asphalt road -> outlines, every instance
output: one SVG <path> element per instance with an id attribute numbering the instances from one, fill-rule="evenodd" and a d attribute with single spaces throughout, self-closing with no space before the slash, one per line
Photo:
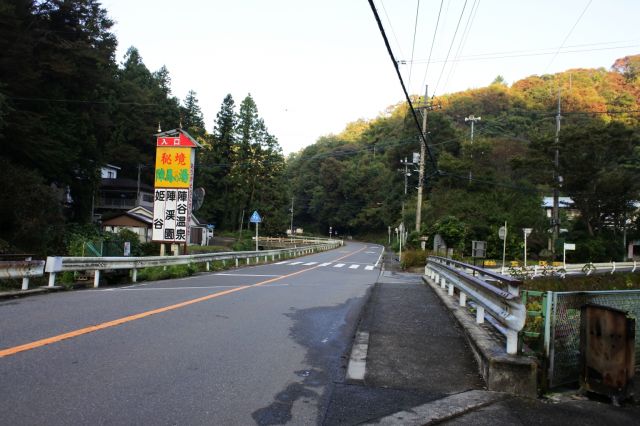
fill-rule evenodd
<path id="1" fill-rule="evenodd" d="M 367 292 L 379 275 L 379 268 L 373 268 L 383 247 L 350 242 L 340 249 L 279 263 L 230 270 L 182 279 L 143 283 L 131 286 L 59 293 L 0 302 L 0 425 L 154 424 L 222 425 L 283 424 L 322 424 L 336 380 L 342 381 L 354 330 Z"/>

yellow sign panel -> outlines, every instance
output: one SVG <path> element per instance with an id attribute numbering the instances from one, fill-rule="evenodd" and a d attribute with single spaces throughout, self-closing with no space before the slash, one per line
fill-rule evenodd
<path id="1" fill-rule="evenodd" d="M 156 152 L 155 177 L 155 188 L 189 188 L 191 184 L 191 156 L 192 148 L 157 147 Z"/>

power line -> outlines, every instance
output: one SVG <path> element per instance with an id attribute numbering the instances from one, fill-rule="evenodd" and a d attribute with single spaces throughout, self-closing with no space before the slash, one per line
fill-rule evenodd
<path id="1" fill-rule="evenodd" d="M 368 0 L 371 9 L 373 13 L 382 36 L 389 55 L 396 71 L 396 73 L 401 85 L 417 128 L 423 143 L 424 143 L 431 162 L 435 169 L 437 169 L 437 164 L 428 145 L 425 137 L 421 130 L 422 129 L 418 119 L 417 114 L 414 108 L 410 97 L 408 93 L 401 75 L 398 64 L 394 56 L 387 37 L 383 26 L 374 4 L 372 0 Z"/>
<path id="2" fill-rule="evenodd" d="M 553 48 L 542 48 L 538 49 L 486 53 L 473 55 L 461 56 L 460 58 L 451 60 L 450 62 L 459 62 L 474 61 L 528 57 L 554 55 L 554 51 L 548 52 L 544 52 L 544 50 L 549 50 Z M 583 49 L 575 49 L 560 51 L 557 54 L 579 53 L 621 49 L 638 48 L 640 44 L 626 44 L 618 46 Z M 444 59 L 424 60 L 414 60 L 414 64 L 428 64 L 441 63 L 445 61 Z M 601 43 L 587 44 L 571 46 L 567 46 L 560 49 L 568 49 L 572 47 L 592 46 L 596 46 L 604 44 L 612 44 L 611 41 L 606 43 Z M 632 42 L 635 40 L 629 40 L 628 43 Z"/>
<path id="3" fill-rule="evenodd" d="M 12 100 L 34 102 L 45 102 L 68 103 L 93 104 L 124 105 L 149 106 L 157 106 L 160 104 L 154 103 L 126 102 L 107 101 L 85 100 L 64 99 L 44 98 L 18 97 L 7 96 L 7 98 Z"/>
<path id="4" fill-rule="evenodd" d="M 421 87 L 425 86 L 425 84 L 429 67 L 433 50 L 435 43 L 436 36 L 439 24 L 442 8 L 444 1 L 445 0 L 441 0 L 435 28 L 431 45 L 429 55 L 425 72 Z"/>
<path id="5" fill-rule="evenodd" d="M 416 17 L 415 16 L 414 30 L 412 47 L 411 56 L 411 62 L 409 72 L 408 81 L 407 85 L 411 88 L 411 80 L 413 64 L 414 52 L 415 48 L 415 44 L 417 29 L 417 25 L 418 21 L 419 13 L 420 0 L 417 0 Z"/>
<path id="6" fill-rule="evenodd" d="M 453 63 L 450 69 L 444 84 L 443 91 L 444 92 L 448 86 L 451 76 L 453 75 L 458 63 L 458 59 L 463 51 L 472 25 L 479 7 L 480 0 L 474 0 L 471 11 L 470 12 L 464 29 L 454 58 Z"/>
<path id="7" fill-rule="evenodd" d="M 589 0 L 582 12 L 570 30 L 566 36 L 558 49 L 558 50 L 554 55 L 551 60 L 546 67 L 543 73 L 545 75 L 548 69 L 554 61 L 557 56 L 557 55 L 560 50 L 564 45 L 580 21 L 592 2 L 592 0 Z"/>
<path id="8" fill-rule="evenodd" d="M 443 64 L 443 67 L 440 74 L 435 87 L 433 97 L 437 92 L 438 86 L 443 74 L 450 54 L 456 38 L 459 27 L 460 24 L 465 11 L 468 0 L 465 0 L 462 11 L 455 30 L 450 47 L 449 48 L 447 55 Z"/>
<path id="9" fill-rule="evenodd" d="M 390 19 L 387 13 L 386 9 L 384 5 L 384 1 L 380 0 L 380 3 L 384 12 L 386 18 L 397 45 L 399 51 L 402 56 L 405 56 L 402 52 L 401 46 L 399 42 L 393 27 Z"/>

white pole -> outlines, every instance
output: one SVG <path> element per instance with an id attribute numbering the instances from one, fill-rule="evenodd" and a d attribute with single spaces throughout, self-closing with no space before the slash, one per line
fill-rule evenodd
<path id="1" fill-rule="evenodd" d="M 566 270 L 566 246 L 567 245 L 563 244 L 563 266 Z"/>
<path id="2" fill-rule="evenodd" d="M 503 251 L 502 268 L 501 273 L 504 274 L 505 272 L 505 267 L 506 249 L 507 229 L 507 223 L 505 220 L 505 230 L 503 242 Z"/>
<path id="3" fill-rule="evenodd" d="M 524 232 L 524 267 L 526 271 L 527 261 L 527 234 L 528 233 Z"/>
<path id="4" fill-rule="evenodd" d="M 402 259 L 402 238 L 400 238 L 399 243 L 399 260 L 401 263 Z"/>

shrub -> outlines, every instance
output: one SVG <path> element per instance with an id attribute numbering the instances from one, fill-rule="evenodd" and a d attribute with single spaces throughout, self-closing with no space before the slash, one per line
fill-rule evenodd
<path id="1" fill-rule="evenodd" d="M 429 251 L 415 250 L 408 250 L 407 252 L 403 251 L 402 256 L 402 260 L 401 265 L 403 269 L 414 267 L 423 267 L 426 265 L 426 261 L 427 257 L 431 254 Z"/>

